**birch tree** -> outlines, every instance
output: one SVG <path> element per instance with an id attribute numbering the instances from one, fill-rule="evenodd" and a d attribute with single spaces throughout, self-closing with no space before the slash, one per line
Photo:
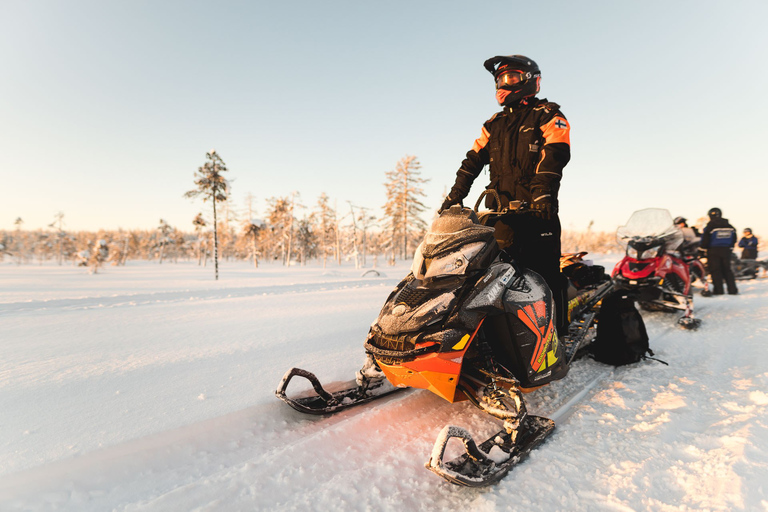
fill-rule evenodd
<path id="1" fill-rule="evenodd" d="M 210 199 L 213 205 L 214 249 L 215 279 L 218 280 L 218 235 L 216 203 L 226 201 L 229 188 L 229 183 L 221 173 L 227 171 L 226 166 L 221 158 L 214 149 L 206 154 L 207 162 L 196 171 L 194 184 L 198 187 L 183 194 L 186 198 L 194 198 L 202 195 L 204 202 Z"/>

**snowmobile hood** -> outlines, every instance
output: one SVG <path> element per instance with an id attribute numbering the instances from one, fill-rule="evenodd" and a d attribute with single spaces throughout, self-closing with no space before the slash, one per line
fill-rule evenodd
<path id="1" fill-rule="evenodd" d="M 494 228 L 480 224 L 476 215 L 471 209 L 462 208 L 458 205 L 455 205 L 445 211 L 435 220 L 424 238 L 421 248 L 421 252 L 424 258 L 435 258 L 455 250 L 462 245 L 474 242 L 489 242 L 494 241 Z"/>

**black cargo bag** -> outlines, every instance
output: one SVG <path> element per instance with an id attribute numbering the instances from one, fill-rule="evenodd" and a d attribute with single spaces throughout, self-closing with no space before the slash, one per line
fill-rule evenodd
<path id="1" fill-rule="evenodd" d="M 611 365 L 618 366 L 634 363 L 646 358 L 646 354 L 654 355 L 649 346 L 648 337 L 642 316 L 635 306 L 635 299 L 623 292 L 614 292 L 603 299 L 597 321 L 597 332 L 595 340 L 589 347 L 589 351 L 595 360 Z"/>

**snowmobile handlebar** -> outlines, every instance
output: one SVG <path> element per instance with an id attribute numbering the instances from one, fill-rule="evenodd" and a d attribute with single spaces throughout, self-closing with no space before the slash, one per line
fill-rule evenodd
<path id="1" fill-rule="evenodd" d="M 493 189 L 488 189 L 483 191 L 477 200 L 473 210 L 477 214 L 479 218 L 484 219 L 481 223 L 485 224 L 489 218 L 497 219 L 503 216 L 518 214 L 529 213 L 534 210 L 529 202 L 520 200 L 510 201 L 505 208 L 497 191 Z M 481 203 L 486 196 L 493 196 L 495 205 L 499 210 L 487 210 L 480 213 L 479 208 Z"/>
<path id="2" fill-rule="evenodd" d="M 498 193 L 495 189 L 487 189 L 481 193 L 481 194 L 478 198 L 474 207 L 474 211 L 478 214 L 481 201 L 487 196 L 492 196 L 496 206 L 500 209 L 496 210 L 490 210 L 491 212 L 500 214 L 517 213 L 522 213 L 531 210 L 529 202 L 517 200 L 508 202 L 507 207 L 503 207 L 503 204 Z"/>

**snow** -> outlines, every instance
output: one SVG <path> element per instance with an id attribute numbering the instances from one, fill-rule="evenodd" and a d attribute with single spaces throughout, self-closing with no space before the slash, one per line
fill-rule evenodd
<path id="1" fill-rule="evenodd" d="M 427 391 L 409 390 L 332 416 L 310 417 L 291 410 L 273 392 L 291 365 L 314 371 L 324 384 L 350 380 L 363 361 L 362 342 L 391 289 L 408 270 L 408 261 L 377 276 L 352 267 L 291 267 L 223 263 L 220 282 L 213 281 L 213 269 L 190 263 L 131 263 L 90 274 L 84 268 L 0 263 L 0 511 L 42 511 L 337 510 L 348 511 L 519 510 L 768 510 L 768 279 L 738 282 L 741 295 L 694 299 L 703 327 L 694 333 L 677 327 L 674 314 L 644 313 L 654 352 L 670 366 L 650 360 L 615 369 L 590 360 L 576 361 L 567 378 L 525 396 L 531 412 L 553 418 L 558 426 L 550 438 L 499 484 L 483 490 L 460 488 L 446 483 L 424 468 L 438 436 L 446 425 L 462 426 L 480 442 L 499 428 L 498 423 L 466 403 L 450 404 Z M 460 453 L 460 440 L 448 442 L 446 457 Z M 618 255 L 593 258 L 610 269 Z"/>

